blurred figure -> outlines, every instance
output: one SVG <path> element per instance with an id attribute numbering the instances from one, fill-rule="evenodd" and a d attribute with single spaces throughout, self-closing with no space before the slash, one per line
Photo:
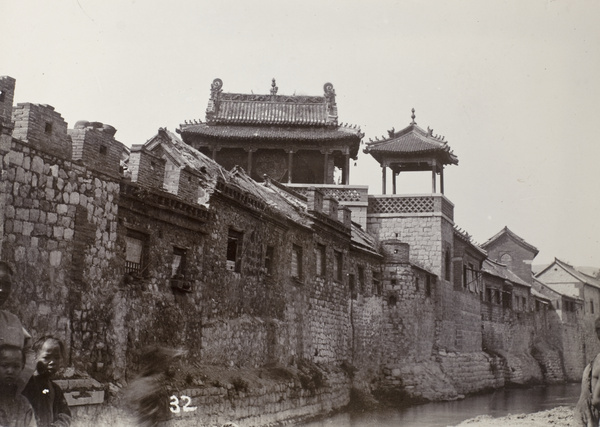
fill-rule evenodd
<path id="1" fill-rule="evenodd" d="M 5 310 L 0 309 L 0 345 L 8 345 L 17 347 L 23 350 L 25 355 L 25 362 L 19 378 L 17 381 L 17 388 L 19 392 L 23 390 L 34 370 L 33 355 L 31 351 L 31 336 L 23 327 L 21 322 L 17 316 Z M 9 263 L 0 260 L 0 308 L 4 305 L 12 293 L 13 281 L 13 270 Z"/>
<path id="2" fill-rule="evenodd" d="M 61 340 L 52 336 L 45 336 L 36 341 L 33 347 L 36 354 L 36 370 L 26 386 L 22 394 L 28 399 L 33 408 L 38 427 L 69 427 L 71 423 L 71 413 L 63 393 L 59 386 L 51 380 L 56 373 L 61 367 L 64 356 L 64 345 Z"/>
<path id="3" fill-rule="evenodd" d="M 24 396 L 17 392 L 18 380 L 23 368 L 24 362 L 24 356 L 23 349 L 19 347 L 11 345 L 4 344 L 0 346 L 0 425 L 8 427 L 33 427 L 37 426 L 31 405 Z"/>
<path id="4" fill-rule="evenodd" d="M 184 354 L 182 351 L 156 346 L 144 348 L 141 358 L 141 370 L 138 376 L 134 379 L 126 390 L 125 395 L 128 405 L 135 415 L 138 425 L 142 427 L 154 427 L 169 419 L 169 405 L 168 372 L 176 358 Z"/>
<path id="5" fill-rule="evenodd" d="M 574 410 L 574 425 L 578 427 L 598 427 L 600 419 L 600 358 L 597 354 L 592 361 L 585 368 L 582 376 L 581 391 L 579 400 Z M 600 340 L 600 316 L 595 321 L 595 329 L 596 335 Z"/>

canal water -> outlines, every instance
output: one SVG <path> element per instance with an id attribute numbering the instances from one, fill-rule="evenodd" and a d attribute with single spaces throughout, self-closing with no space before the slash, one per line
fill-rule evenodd
<path id="1" fill-rule="evenodd" d="M 489 415 L 495 418 L 510 414 L 531 413 L 554 408 L 560 406 L 574 406 L 578 399 L 580 391 L 579 383 L 545 386 L 540 386 L 524 389 L 504 389 L 476 396 L 471 396 L 459 401 L 429 403 L 401 409 L 387 409 L 370 412 L 360 413 L 348 412 L 337 414 L 329 418 L 304 424 L 301 427 L 360 427 L 367 426 L 390 427 L 442 427 L 455 425 L 465 420 L 481 415 Z"/>

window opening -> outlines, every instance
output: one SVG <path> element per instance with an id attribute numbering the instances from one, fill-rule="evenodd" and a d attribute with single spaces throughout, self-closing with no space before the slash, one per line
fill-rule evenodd
<path id="1" fill-rule="evenodd" d="M 265 256 L 265 261 L 264 265 L 265 269 L 267 275 L 272 275 L 273 273 L 274 257 L 274 246 L 267 246 Z"/>
<path id="2" fill-rule="evenodd" d="M 372 271 L 372 281 L 373 291 L 377 296 L 381 295 L 381 285 L 380 272 L 376 271 Z"/>
<path id="3" fill-rule="evenodd" d="M 349 286 L 351 299 L 356 300 L 357 298 L 357 293 L 355 276 L 354 274 L 350 274 L 349 277 Z"/>
<path id="4" fill-rule="evenodd" d="M 449 249 L 446 249 L 445 254 L 445 277 L 444 277 L 446 281 L 450 281 L 451 279 L 451 258 Z"/>
<path id="5" fill-rule="evenodd" d="M 171 287 L 184 291 L 189 292 L 191 291 L 191 285 L 190 281 L 186 280 L 186 250 L 178 247 L 173 247 L 173 259 L 171 265 Z"/>
<path id="6" fill-rule="evenodd" d="M 103 145 L 102 144 L 99 148 L 99 153 L 103 155 L 106 155 L 107 153 L 107 147 Z"/>
<path id="7" fill-rule="evenodd" d="M 126 273 L 142 274 L 145 268 L 145 258 L 147 236 L 143 233 L 128 229 L 125 240 L 126 245 L 125 262 L 125 269 Z"/>
<path id="8" fill-rule="evenodd" d="M 48 134 L 52 133 L 52 123 L 50 122 L 46 122 L 45 125 L 45 133 Z"/>
<path id="9" fill-rule="evenodd" d="M 302 278 L 302 248 L 297 245 L 293 245 L 292 249 L 291 272 L 293 278 L 300 279 Z"/>
<path id="10" fill-rule="evenodd" d="M 365 293 L 365 274 L 364 267 L 362 266 L 358 266 L 358 278 L 359 288 L 359 292 L 363 294 Z"/>
<path id="11" fill-rule="evenodd" d="M 334 262 L 334 269 L 335 279 L 338 281 L 342 281 L 343 277 L 342 262 L 343 261 L 342 254 L 341 252 L 335 251 Z"/>
<path id="12" fill-rule="evenodd" d="M 227 250 L 227 257 L 226 266 L 227 270 L 237 272 L 241 272 L 241 254 L 243 239 L 243 233 L 230 228 L 228 233 Z"/>
<path id="13" fill-rule="evenodd" d="M 396 306 L 397 302 L 397 297 L 394 295 L 390 295 L 388 299 L 388 306 L 393 307 L 391 306 Z"/>
<path id="14" fill-rule="evenodd" d="M 326 249 L 325 245 L 318 244 L 315 250 L 316 264 L 316 275 L 323 277 L 325 276 L 326 254 Z"/>

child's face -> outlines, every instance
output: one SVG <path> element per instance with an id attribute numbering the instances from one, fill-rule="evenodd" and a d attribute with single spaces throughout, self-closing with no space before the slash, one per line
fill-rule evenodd
<path id="1" fill-rule="evenodd" d="M 46 374 L 51 376 L 55 374 L 60 368 L 62 362 L 62 358 L 59 344 L 53 340 L 47 340 L 43 345 L 38 354 L 36 367 L 39 374 Z"/>
<path id="2" fill-rule="evenodd" d="M 6 349 L 0 350 L 0 384 L 7 385 L 14 385 L 16 382 L 23 367 L 22 354 L 21 350 L 14 348 L 16 349 Z"/>

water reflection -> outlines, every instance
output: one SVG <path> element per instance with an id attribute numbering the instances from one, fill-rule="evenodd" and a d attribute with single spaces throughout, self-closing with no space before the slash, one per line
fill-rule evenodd
<path id="1" fill-rule="evenodd" d="M 494 417 L 501 417 L 509 414 L 530 413 L 553 408 L 559 406 L 575 406 L 579 395 L 580 383 L 546 386 L 540 386 L 527 389 L 513 389 L 499 390 L 482 395 L 469 397 L 460 401 L 430 403 L 402 409 L 388 409 L 365 413 L 342 413 L 323 420 L 302 424 L 303 427 L 351 427 L 374 426 L 389 427 L 393 426 L 412 427 L 443 427 L 457 424 L 467 419 L 484 414 Z"/>

